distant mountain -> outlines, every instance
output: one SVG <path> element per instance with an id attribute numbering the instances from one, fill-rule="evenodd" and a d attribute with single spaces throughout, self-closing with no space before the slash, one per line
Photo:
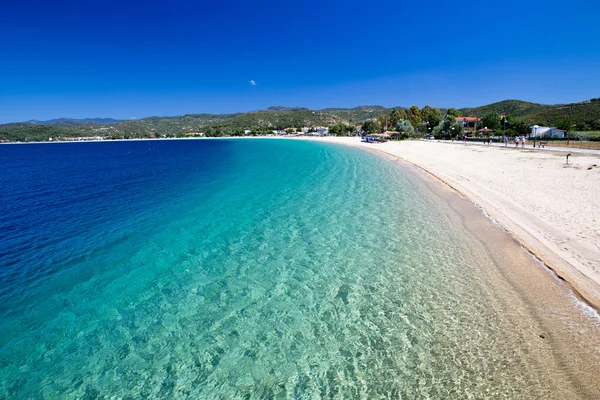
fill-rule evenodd
<path id="1" fill-rule="evenodd" d="M 271 112 L 292 112 L 296 111 L 309 110 L 308 108 L 298 107 L 275 106 L 274 106 L 270 106 L 272 107 L 269 107 L 265 110 L 259 110 L 255 112 L 259 112 L 264 111 Z"/>
<path id="2" fill-rule="evenodd" d="M 383 106 L 375 105 L 367 105 L 365 106 L 358 106 L 351 109 L 351 110 L 358 111 L 367 111 L 381 110 L 385 110 L 389 109 Z"/>
<path id="3" fill-rule="evenodd" d="M 82 119 L 64 118 L 59 118 L 43 121 L 36 120 L 32 120 L 25 122 L 34 125 L 86 125 L 93 124 L 100 125 L 113 124 L 118 123 L 124 121 L 110 118 L 86 118 Z"/>

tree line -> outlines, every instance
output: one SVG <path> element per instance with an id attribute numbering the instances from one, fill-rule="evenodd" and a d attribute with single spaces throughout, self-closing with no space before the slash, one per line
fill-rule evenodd
<path id="1" fill-rule="evenodd" d="M 460 110 L 452 108 L 443 111 L 428 105 L 420 109 L 415 104 L 409 108 L 393 108 L 390 113 L 382 115 L 380 117 L 367 120 L 362 124 L 362 131 L 371 134 L 376 134 L 391 130 L 391 135 L 401 138 L 412 136 L 420 136 L 431 135 L 442 139 L 459 138 L 465 134 L 465 127 L 462 120 L 456 119 L 463 116 Z M 529 133 L 529 125 L 515 117 L 508 115 L 503 115 L 493 112 L 487 112 L 471 130 L 476 131 L 483 128 L 487 128 L 494 131 L 493 135 L 524 136 Z M 560 122 L 559 127 L 564 127 L 564 123 Z M 489 136 L 490 132 L 485 134 Z"/>

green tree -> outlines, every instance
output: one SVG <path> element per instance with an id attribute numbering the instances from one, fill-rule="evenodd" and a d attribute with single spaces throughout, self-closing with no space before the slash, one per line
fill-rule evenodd
<path id="1" fill-rule="evenodd" d="M 362 123 L 362 128 L 363 132 L 368 133 L 370 133 L 370 131 L 372 128 L 372 124 L 373 122 L 369 120 L 366 121 Z"/>
<path id="2" fill-rule="evenodd" d="M 378 121 L 368 120 L 362 124 L 362 130 L 366 132 L 371 134 L 380 133 L 380 127 Z"/>
<path id="3" fill-rule="evenodd" d="M 438 138 L 445 138 L 443 139 L 453 138 L 457 137 L 463 134 L 464 128 L 462 122 L 456 122 L 454 118 L 450 116 L 446 116 L 446 118 L 439 123 L 433 130 L 433 135 Z"/>
<path id="4" fill-rule="evenodd" d="M 405 120 L 407 119 L 406 112 L 404 109 L 399 108 L 395 108 L 391 111 L 389 119 L 390 126 L 396 126 L 397 123 L 401 120 Z"/>
<path id="5" fill-rule="evenodd" d="M 431 129 L 426 125 L 422 123 L 421 123 L 414 126 L 415 132 L 428 133 L 430 133 Z"/>
<path id="6" fill-rule="evenodd" d="M 442 120 L 442 115 L 441 111 L 437 108 L 433 108 L 427 105 L 420 110 L 422 121 L 427 125 L 431 127 L 437 126 Z"/>
<path id="7" fill-rule="evenodd" d="M 344 136 L 348 136 L 354 133 L 355 129 L 354 125 L 341 123 L 340 125 L 341 129 L 341 130 L 340 134 Z"/>
<path id="8" fill-rule="evenodd" d="M 402 139 L 403 138 L 404 138 L 414 134 L 414 128 L 408 120 L 400 120 L 396 123 L 395 128 L 395 130 L 400 133 Z"/>
<path id="9" fill-rule="evenodd" d="M 386 114 L 379 116 L 377 120 L 378 126 L 379 124 L 380 132 L 381 132 L 386 129 L 387 126 L 389 129 L 388 122 L 388 118 Z"/>
<path id="10" fill-rule="evenodd" d="M 407 115 L 407 119 L 409 120 L 412 126 L 419 124 L 423 121 L 422 118 L 419 108 L 415 105 L 413 105 L 406 111 Z"/>
<path id="11" fill-rule="evenodd" d="M 569 129 L 569 119 L 567 118 L 560 118 L 555 122 L 555 126 L 559 129 L 566 131 L 570 130 Z"/>
<path id="12" fill-rule="evenodd" d="M 483 124 L 483 126 L 489 128 L 489 129 L 498 130 L 500 127 L 500 120 L 499 115 L 493 112 L 492 112 L 485 114 L 482 120 Z"/>
<path id="13" fill-rule="evenodd" d="M 504 117 L 507 121 L 506 124 L 506 136 L 526 136 L 529 132 L 529 125 L 520 120 L 514 117 L 508 115 Z M 504 127 L 504 118 L 501 122 L 502 126 L 502 131 Z"/>
<path id="14" fill-rule="evenodd" d="M 447 115 L 448 115 L 455 118 L 457 117 L 461 117 L 462 115 L 462 113 L 454 108 L 449 108 L 447 111 Z"/>

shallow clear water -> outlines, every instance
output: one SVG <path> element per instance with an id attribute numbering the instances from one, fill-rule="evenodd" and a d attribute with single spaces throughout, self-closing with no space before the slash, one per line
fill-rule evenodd
<path id="1" fill-rule="evenodd" d="M 393 162 L 361 150 L 315 143 L 277 140 L 216 140 L 212 141 L 170 141 L 0 146 L 1 174 L 0 261 L 0 398 L 388 398 L 445 398 L 522 397 L 539 394 L 543 386 L 528 365 L 527 355 L 489 304 L 467 248 L 442 211 L 420 186 Z"/>

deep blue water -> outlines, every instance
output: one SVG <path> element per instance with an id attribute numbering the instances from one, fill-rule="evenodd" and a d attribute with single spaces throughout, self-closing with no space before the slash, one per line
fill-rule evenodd
<path id="1" fill-rule="evenodd" d="M 90 267 L 86 260 L 128 240 L 143 240 L 143 236 L 162 224 L 193 196 L 196 201 L 204 201 L 218 190 L 218 186 L 227 184 L 227 170 L 235 166 L 234 153 L 225 150 L 230 144 L 224 141 L 209 141 L 197 152 L 189 149 L 195 145 L 189 142 L 136 142 L 62 144 L 56 145 L 39 144 L 23 146 L 1 146 L 0 155 L 4 165 L 0 183 L 0 200 L 4 212 L 0 215 L 2 280 L 10 284 L 0 286 L 0 309 L 2 313 L 19 312 L 21 306 L 29 307 L 41 291 L 52 290 L 48 285 L 70 285 L 78 279 L 87 280 L 101 265 Z M 66 284 L 62 277 L 68 272 L 70 276 Z"/>
<path id="2" fill-rule="evenodd" d="M 387 397 L 480 398 L 491 391 L 509 398 L 526 392 L 531 378 L 520 370 L 518 345 L 503 342 L 506 335 L 482 299 L 464 243 L 427 192 L 392 161 L 358 149 L 317 143 L 282 140 L 174 140 L 100 143 L 0 145 L 0 398 L 372 398 Z M 509 358 L 514 371 L 499 367 Z"/>

